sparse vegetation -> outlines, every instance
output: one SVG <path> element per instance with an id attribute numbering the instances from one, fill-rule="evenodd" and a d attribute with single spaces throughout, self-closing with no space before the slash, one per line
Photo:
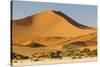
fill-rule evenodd
<path id="1" fill-rule="evenodd" d="M 46 58 L 51 59 L 63 59 L 65 57 L 70 57 L 72 59 L 78 59 L 90 57 L 96 57 L 97 55 L 97 49 L 89 50 L 91 49 L 85 48 L 82 50 L 67 50 L 63 51 L 57 50 L 47 52 L 43 52 L 37 53 L 32 54 L 32 57 L 24 56 L 19 54 L 13 53 L 12 54 L 12 59 L 21 60 L 30 59 L 34 61 L 39 61 Z M 17 63 L 16 60 L 15 63 Z"/>
<path id="2" fill-rule="evenodd" d="M 48 58 L 57 58 L 61 59 L 63 57 L 61 55 L 62 51 L 56 50 L 57 51 L 52 51 L 47 53 L 46 56 Z"/>
<path id="3" fill-rule="evenodd" d="M 11 58 L 13 59 L 20 60 L 29 59 L 29 57 L 28 56 L 24 56 L 19 54 L 17 54 L 13 52 Z"/>

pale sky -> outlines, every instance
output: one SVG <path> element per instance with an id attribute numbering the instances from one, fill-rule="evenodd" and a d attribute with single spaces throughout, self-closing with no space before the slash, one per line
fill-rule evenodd
<path id="1" fill-rule="evenodd" d="M 96 27 L 97 25 L 97 6 L 95 5 L 82 5 L 68 4 L 55 3 L 51 3 L 39 2 L 34 2 L 28 1 L 30 2 L 26 1 L 16 1 L 14 0 L 13 3 L 13 7 L 12 11 L 13 9 L 12 18 L 15 19 L 19 19 L 32 15 L 42 11 L 49 10 L 57 10 L 61 11 L 76 21 L 80 23 L 85 25 L 90 26 Z"/>

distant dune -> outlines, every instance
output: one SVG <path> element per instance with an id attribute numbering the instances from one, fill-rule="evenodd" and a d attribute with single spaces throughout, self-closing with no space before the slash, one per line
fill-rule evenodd
<path id="1" fill-rule="evenodd" d="M 23 54 L 25 55 L 24 50 L 25 49 L 25 50 L 26 54 L 30 53 L 31 54 L 30 50 L 34 52 L 36 49 L 36 51 L 39 50 L 37 51 L 46 50 L 44 51 L 48 50 L 48 51 L 53 49 L 53 50 L 57 49 L 59 50 L 68 49 L 72 49 L 72 46 L 74 46 L 80 49 L 81 48 L 87 47 L 93 49 L 91 48 L 96 48 L 97 40 L 97 32 L 96 28 L 91 27 L 80 24 L 71 18 L 60 11 L 50 10 L 42 12 L 41 12 L 25 18 L 17 20 L 13 20 L 12 23 L 12 37 L 13 51 L 18 53 Z M 23 50 L 22 48 L 21 50 L 21 46 L 23 49 L 24 48 Z M 76 45 L 73 45 L 74 44 Z"/>

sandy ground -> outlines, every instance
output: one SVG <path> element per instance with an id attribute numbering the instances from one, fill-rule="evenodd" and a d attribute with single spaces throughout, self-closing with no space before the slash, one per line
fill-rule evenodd
<path id="1" fill-rule="evenodd" d="M 95 57 L 91 58 L 88 58 L 76 59 L 65 58 L 61 59 L 46 59 L 44 60 L 38 61 L 24 60 L 25 61 L 19 60 L 20 61 L 16 60 L 19 61 L 17 63 L 13 63 L 13 67 L 21 67 L 26 66 L 30 65 L 28 66 L 32 65 L 36 65 L 49 64 L 58 64 L 71 63 L 75 63 L 88 62 L 96 62 L 97 60 L 97 58 Z"/>

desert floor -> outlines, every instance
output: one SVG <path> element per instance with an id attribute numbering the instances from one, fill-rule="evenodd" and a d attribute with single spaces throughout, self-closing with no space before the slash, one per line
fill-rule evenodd
<path id="1" fill-rule="evenodd" d="M 17 67 L 21 66 L 21 67 L 29 65 L 29 66 L 32 65 L 37 65 L 50 64 L 62 64 L 66 63 L 64 64 L 68 63 L 66 64 L 72 63 L 76 63 L 89 62 L 96 62 L 97 61 L 97 57 L 91 57 L 79 59 L 71 59 L 67 57 L 66 58 L 60 59 L 46 59 L 39 61 L 25 60 L 18 60 L 17 59 L 17 63 L 14 63 L 14 61 L 16 61 L 15 59 L 13 62 L 13 67 Z"/>

